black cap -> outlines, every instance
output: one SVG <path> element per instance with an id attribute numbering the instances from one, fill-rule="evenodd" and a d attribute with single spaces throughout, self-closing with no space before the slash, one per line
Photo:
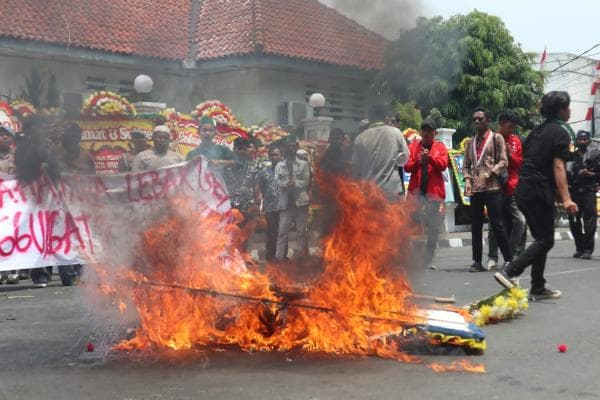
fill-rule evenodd
<path id="1" fill-rule="evenodd" d="M 133 139 L 140 138 L 147 138 L 146 134 L 143 132 L 139 130 L 134 130 L 130 133 L 130 137 Z"/>
<path id="2" fill-rule="evenodd" d="M 579 139 L 590 139 L 591 136 L 589 132 L 583 130 L 579 130 L 577 133 L 576 138 Z"/>
<path id="3" fill-rule="evenodd" d="M 432 129 L 435 130 L 437 129 L 437 125 L 436 121 L 432 118 L 427 118 L 422 122 L 421 127 L 421 129 L 427 128 L 427 127 Z"/>

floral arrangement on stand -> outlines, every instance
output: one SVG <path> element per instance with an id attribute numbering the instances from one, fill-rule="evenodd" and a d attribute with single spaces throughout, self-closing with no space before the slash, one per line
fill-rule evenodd
<path id="1" fill-rule="evenodd" d="M 464 307 L 473 317 L 474 322 L 478 326 L 483 326 L 489 323 L 495 323 L 515 318 L 520 315 L 529 307 L 526 288 L 516 287 L 511 289 L 506 289 L 495 295 L 480 301 L 472 303 Z"/>
<path id="2" fill-rule="evenodd" d="M 223 136 L 233 136 L 232 142 L 237 137 L 241 137 L 248 138 L 248 133 L 247 129 L 243 127 L 239 120 L 235 117 L 231 109 L 223 103 L 217 100 L 210 100 L 197 105 L 190 115 L 196 119 L 200 119 L 207 116 L 213 118 L 217 123 L 217 132 Z"/>
<path id="3" fill-rule="evenodd" d="M 414 141 L 420 141 L 422 138 L 418 130 L 412 129 L 413 128 L 408 128 L 402 132 L 405 138 L 409 144 L 413 142 Z"/>
<path id="4" fill-rule="evenodd" d="M 465 148 L 467 144 L 470 139 L 469 137 L 466 137 L 460 142 L 459 147 L 459 151 L 464 154 L 465 150 Z"/>
<path id="5" fill-rule="evenodd" d="M 261 127 L 254 126 L 249 129 L 253 138 L 260 140 L 262 147 L 258 150 L 257 154 L 257 158 L 266 160 L 268 156 L 268 151 L 267 147 L 273 143 L 277 142 L 291 134 L 279 126 L 274 124 L 269 124 Z"/>
<path id="6" fill-rule="evenodd" d="M 10 105 L 15 112 L 16 113 L 21 117 L 24 118 L 31 115 L 36 114 L 37 112 L 36 108 L 31 103 L 21 99 L 17 100 L 12 101 Z"/>
<path id="7" fill-rule="evenodd" d="M 135 107 L 125 98 L 113 92 L 107 91 L 100 91 L 91 94 L 84 102 L 81 112 L 83 116 L 92 117 L 132 117 L 136 115 Z"/>

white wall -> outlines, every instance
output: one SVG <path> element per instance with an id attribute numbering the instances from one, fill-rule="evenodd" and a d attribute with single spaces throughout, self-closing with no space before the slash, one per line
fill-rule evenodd
<path id="1" fill-rule="evenodd" d="M 590 93 L 594 77 L 595 68 L 598 60 L 590 58 L 582 57 L 573 61 L 556 71 L 551 73 L 546 77 L 544 91 L 547 92 L 555 90 L 567 91 L 571 98 L 571 117 L 570 121 L 572 128 L 576 131 L 580 129 L 590 130 L 590 122 L 584 121 L 587 111 L 590 106 Z M 542 69 L 549 72 L 571 60 L 577 56 L 575 54 L 567 53 L 548 53 L 547 58 Z M 599 132 L 600 115 L 596 121 L 597 130 L 595 131 Z M 539 70 L 539 63 L 533 67 Z M 536 59 L 541 60 L 541 53 Z"/>
<path id="2" fill-rule="evenodd" d="M 34 66 L 43 74 L 56 73 L 58 89 L 62 92 L 82 93 L 84 97 L 92 91 L 86 89 L 86 80 L 88 76 L 105 77 L 110 84 L 118 84 L 120 80 L 133 80 L 139 73 L 149 74 L 155 82 L 151 100 L 165 103 L 181 112 L 189 113 L 198 101 L 218 99 L 231 107 L 236 115 L 244 124 L 251 125 L 263 121 L 278 123 L 278 107 L 283 102 L 306 102 L 307 84 L 326 93 L 333 86 L 352 88 L 368 96 L 369 90 L 369 83 L 367 79 L 357 79 L 336 75 L 334 71 L 326 74 L 316 74 L 300 68 L 280 67 L 246 67 L 228 71 L 207 73 L 196 70 L 167 71 L 154 67 L 143 68 L 126 65 L 43 58 L 39 56 L 10 55 L 0 54 L 0 94 L 19 98 L 21 89 Z M 351 132 L 357 130 L 359 123 L 349 120 L 338 120 L 334 125 Z M 41 98 L 45 101 L 45 95 Z"/>

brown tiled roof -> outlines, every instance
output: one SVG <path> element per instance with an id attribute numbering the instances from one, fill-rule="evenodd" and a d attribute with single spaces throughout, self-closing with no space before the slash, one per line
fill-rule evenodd
<path id="1" fill-rule="evenodd" d="M 197 58 L 202 60 L 234 55 L 249 54 L 259 51 L 263 53 L 322 62 L 365 69 L 380 69 L 383 65 L 383 57 L 386 40 L 382 37 L 315 0 L 234 0 L 208 1 L 204 0 L 199 18 L 199 25 L 196 35 L 198 47 Z"/>
<path id="2" fill-rule="evenodd" d="M 192 0 L 0 0 L 0 36 L 141 56 L 183 61 L 194 47 L 195 54 L 190 55 L 199 60 L 211 60 L 230 56 L 262 53 L 365 69 L 378 69 L 382 67 L 385 39 L 315 0 L 198 0 L 200 5 L 197 15 L 192 15 Z M 190 39 L 190 31 L 194 32 L 194 37 Z M 191 31 L 190 24 L 196 24 Z"/>
<path id="3" fill-rule="evenodd" d="M 76 47 L 82 47 L 111 52 L 168 59 L 184 59 L 188 52 L 188 27 L 192 0 L 0 0 L 0 36 L 31 40 Z"/>

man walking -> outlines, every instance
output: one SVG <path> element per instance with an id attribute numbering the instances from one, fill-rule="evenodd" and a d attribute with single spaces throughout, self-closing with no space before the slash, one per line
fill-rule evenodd
<path id="1" fill-rule="evenodd" d="M 578 205 L 571 200 L 568 188 L 565 161 L 569 159 L 570 136 L 564 125 L 570 117 L 570 98 L 567 92 L 553 90 L 542 97 L 541 114 L 547 119 L 529 134 L 524 143 L 524 160 L 515 194 L 518 206 L 524 213 L 534 241 L 523 253 L 501 271 L 494 274 L 495 279 L 504 287 L 511 288 L 517 285 L 515 278 L 521 275 L 528 266 L 532 265 L 530 297 L 535 300 L 560 298 L 562 292 L 547 287 L 544 275 L 547 255 L 554 245 L 554 201 L 556 193 L 569 215 L 578 212 Z"/>
<path id="2" fill-rule="evenodd" d="M 503 137 L 489 129 L 490 118 L 487 111 L 482 108 L 476 108 L 472 115 L 473 126 L 477 134 L 466 143 L 463 167 L 463 171 L 465 182 L 465 195 L 470 197 L 472 245 L 472 257 L 474 262 L 471 267 L 470 272 L 484 271 L 482 264 L 482 233 L 484 217 L 484 207 L 487 208 L 489 221 L 504 258 L 505 263 L 512 261 L 512 255 L 501 215 L 501 186 L 499 176 L 506 171 L 507 163 L 506 147 Z"/>
<path id="3" fill-rule="evenodd" d="M 514 194 L 518 181 L 518 175 L 523 163 L 523 156 L 521 139 L 514 133 L 519 121 L 518 115 L 512 110 L 505 110 L 498 116 L 499 132 L 505 140 L 508 160 L 507 179 L 501 190 L 501 213 L 509 241 L 510 247 L 513 257 L 523 252 L 525 246 L 526 236 L 526 223 L 524 215 L 517 206 Z M 489 248 L 487 269 L 495 269 L 498 261 L 498 245 L 492 230 L 490 229 L 488 235 L 488 240 Z"/>
<path id="4" fill-rule="evenodd" d="M 575 241 L 576 251 L 573 256 L 574 258 L 591 259 L 594 248 L 595 236 L 597 221 L 596 195 L 600 178 L 600 173 L 588 169 L 591 154 L 590 143 L 590 132 L 582 131 L 577 132 L 577 150 L 573 155 L 572 166 L 569 174 L 570 186 L 570 193 L 579 210 L 576 214 L 569 216 L 569 221 L 570 229 Z"/>
<path id="5" fill-rule="evenodd" d="M 297 139 L 294 135 L 290 135 L 285 140 L 285 160 L 278 163 L 275 169 L 275 180 L 278 186 L 281 190 L 278 203 L 278 209 L 280 213 L 279 228 L 276 249 L 276 259 L 283 262 L 287 257 L 288 239 L 292 224 L 295 223 L 298 243 L 298 254 L 302 255 L 306 255 L 307 245 L 307 231 L 309 198 L 308 191 L 310 179 L 310 168 L 308 162 L 297 157 L 298 143 Z"/>
<path id="6" fill-rule="evenodd" d="M 423 121 L 421 128 L 422 140 L 413 142 L 409 147 L 410 157 L 404 168 L 406 172 L 411 173 L 408 189 L 409 195 L 418 196 L 420 218 L 427 231 L 427 241 L 424 259 L 424 266 L 429 269 L 438 269 L 432 263 L 437 245 L 441 218 L 441 208 L 446 195 L 442 172 L 448 168 L 448 153 L 444 144 L 435 140 L 437 125 L 433 119 L 428 118 Z"/>

